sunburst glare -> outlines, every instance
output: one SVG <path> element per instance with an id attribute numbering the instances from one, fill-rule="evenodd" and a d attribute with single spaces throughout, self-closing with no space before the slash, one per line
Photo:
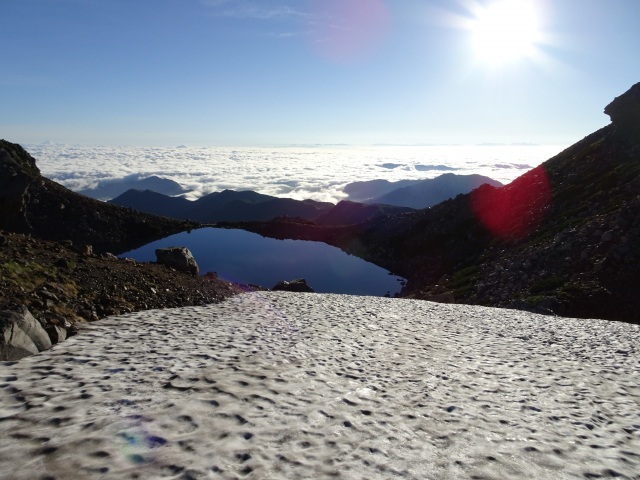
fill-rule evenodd
<path id="1" fill-rule="evenodd" d="M 541 33 L 538 16 L 534 3 L 529 0 L 499 0 L 486 6 L 478 8 L 474 13 L 474 17 L 470 25 L 476 57 L 482 62 L 494 65 L 533 56 L 537 45 L 541 38 Z"/>

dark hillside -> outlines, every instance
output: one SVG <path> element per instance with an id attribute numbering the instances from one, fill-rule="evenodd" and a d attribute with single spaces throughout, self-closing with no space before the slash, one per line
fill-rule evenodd
<path id="1" fill-rule="evenodd" d="M 149 190 L 130 189 L 107 203 L 134 209 L 138 211 L 177 219 L 184 217 L 184 213 L 186 209 L 190 208 L 193 202 L 181 197 L 175 197 Z"/>
<path id="2" fill-rule="evenodd" d="M 226 190 L 219 192 L 213 192 L 194 201 L 190 201 L 183 198 L 168 196 L 148 190 L 130 190 L 109 201 L 110 204 L 125 206 L 139 211 L 179 219 L 188 219 L 205 223 L 212 223 L 224 221 L 263 221 L 282 216 L 300 217 L 308 219 L 316 217 L 334 207 L 331 203 L 308 200 L 301 201 L 288 198 L 280 198 L 262 194 L 252 191 L 238 191 Z"/>
<path id="3" fill-rule="evenodd" d="M 47 240 L 70 240 L 77 245 L 91 245 L 96 253 L 104 252 L 121 253 L 154 240 L 190 228 L 189 223 L 131 211 L 125 208 L 105 203 L 73 192 L 41 175 L 34 159 L 19 145 L 0 139 L 0 229 L 20 233 L 31 234 Z"/>

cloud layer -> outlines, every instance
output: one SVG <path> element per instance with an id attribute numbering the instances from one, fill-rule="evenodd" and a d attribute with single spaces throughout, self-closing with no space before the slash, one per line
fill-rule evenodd
<path id="1" fill-rule="evenodd" d="M 125 147 L 79 146 L 43 144 L 25 146 L 34 157 L 43 175 L 75 191 L 94 188 L 103 182 L 132 178 L 143 178 L 154 175 L 173 180 L 189 191 L 186 198 L 195 199 L 209 193 L 226 189 L 255 191 L 273 196 L 336 202 L 348 196 L 343 192 L 344 186 L 351 182 L 381 179 L 392 181 L 433 178 L 447 171 L 462 174 L 482 174 L 506 184 L 559 152 L 562 146 L 481 146 L 475 147 L 453 146 L 393 147 L 265 147 L 256 148 L 190 147 Z"/>

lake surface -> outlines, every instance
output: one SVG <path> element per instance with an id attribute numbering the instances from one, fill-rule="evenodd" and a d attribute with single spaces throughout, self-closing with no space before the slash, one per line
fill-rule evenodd
<path id="1" fill-rule="evenodd" d="M 324 243 L 298 240 L 278 240 L 264 237 L 244 230 L 209 228 L 204 228 L 167 237 L 121 255 L 139 261 L 156 261 L 155 249 L 174 246 L 186 247 L 193 253 L 202 273 L 215 272 L 224 280 L 272 288 L 278 281 L 305 278 L 309 286 L 319 293 L 334 293 L 381 296 L 387 293 L 393 295 L 400 291 L 402 279 L 375 265 Z"/>

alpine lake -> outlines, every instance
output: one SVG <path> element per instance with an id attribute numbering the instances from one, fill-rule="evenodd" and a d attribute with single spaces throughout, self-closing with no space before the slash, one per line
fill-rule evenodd
<path id="1" fill-rule="evenodd" d="M 202 273 L 215 272 L 221 279 L 242 284 L 273 288 L 279 281 L 303 278 L 315 292 L 373 296 L 393 296 L 398 293 L 404 283 L 404 279 L 394 275 L 382 268 L 327 244 L 320 242 L 297 240 L 277 240 L 239 229 L 226 229 L 209 227 L 172 235 L 119 255 L 123 258 L 130 258 L 142 262 L 156 262 L 155 250 L 159 248 L 176 247 L 186 247 L 191 251 Z"/>

